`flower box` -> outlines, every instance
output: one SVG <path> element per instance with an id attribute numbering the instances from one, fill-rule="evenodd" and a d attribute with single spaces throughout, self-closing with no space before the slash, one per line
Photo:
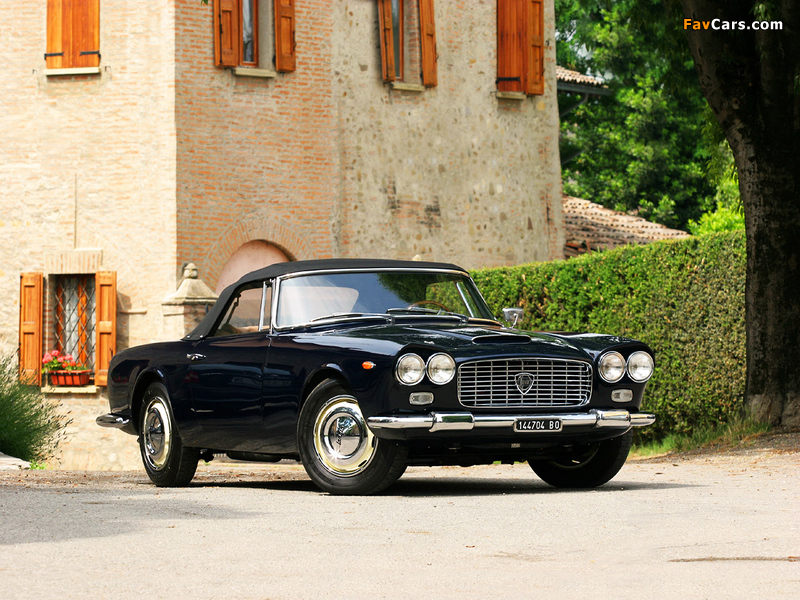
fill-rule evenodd
<path id="1" fill-rule="evenodd" d="M 50 382 L 52 386 L 68 386 L 75 387 L 89 385 L 91 370 L 58 370 L 49 372 Z"/>

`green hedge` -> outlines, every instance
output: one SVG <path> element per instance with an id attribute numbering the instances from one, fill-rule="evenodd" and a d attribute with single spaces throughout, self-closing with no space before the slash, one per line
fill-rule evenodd
<path id="1" fill-rule="evenodd" d="M 526 310 L 521 328 L 536 331 L 586 331 L 624 335 L 644 341 L 656 352 L 656 372 L 645 393 L 644 409 L 658 414 L 656 424 L 640 432 L 640 439 L 655 439 L 671 433 L 691 433 L 695 428 L 720 424 L 742 414 L 745 379 L 745 337 L 744 304 L 746 250 L 744 233 L 739 231 L 624 248 L 586 255 L 569 260 L 473 271 L 472 276 L 495 314 L 501 314 L 502 307 L 520 307 Z"/>

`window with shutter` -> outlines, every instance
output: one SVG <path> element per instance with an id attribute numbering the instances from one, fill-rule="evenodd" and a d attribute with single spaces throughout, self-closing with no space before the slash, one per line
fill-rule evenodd
<path id="1" fill-rule="evenodd" d="M 100 66 L 100 19 L 99 0 L 47 0 L 47 34 L 45 58 L 47 69 L 58 69 L 92 67 Z"/>
<path id="2" fill-rule="evenodd" d="M 94 384 L 106 386 L 110 361 L 116 351 L 117 308 L 116 295 L 116 272 L 99 272 L 93 275 L 50 275 L 47 279 L 49 298 L 45 312 L 44 279 L 42 273 L 23 273 L 21 277 L 20 298 L 20 379 L 38 384 L 42 382 L 41 374 L 44 342 L 51 348 L 59 351 L 59 355 L 71 355 L 75 363 L 94 371 Z"/>
<path id="3" fill-rule="evenodd" d="M 274 67 L 279 72 L 293 72 L 296 68 L 295 17 L 295 0 L 214 0 L 214 28 L 215 64 L 219 67 L 233 67 L 238 74 L 238 67 L 270 69 Z M 249 73 L 257 73 L 255 69 L 241 69 Z"/>
<path id="4" fill-rule="evenodd" d="M 428 88 L 437 85 L 437 62 L 434 0 L 378 0 L 378 24 L 380 43 L 383 81 L 389 83 L 405 83 L 404 89 L 411 89 L 421 83 Z"/>
<path id="5" fill-rule="evenodd" d="M 523 92 L 527 94 L 544 94 L 544 16 L 542 0 L 497 0 L 497 90 L 503 92 Z"/>
<path id="6" fill-rule="evenodd" d="M 23 273 L 20 277 L 20 308 L 19 349 L 19 369 L 21 381 L 37 385 L 41 384 L 41 374 L 43 351 L 43 273 Z"/>

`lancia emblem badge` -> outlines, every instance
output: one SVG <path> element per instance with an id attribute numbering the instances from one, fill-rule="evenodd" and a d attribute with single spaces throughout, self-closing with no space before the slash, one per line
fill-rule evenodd
<path id="1" fill-rule="evenodd" d="M 533 386 L 535 381 L 535 377 L 531 374 L 526 372 L 522 372 L 515 375 L 515 384 L 517 388 L 523 395 L 530 391 Z"/>

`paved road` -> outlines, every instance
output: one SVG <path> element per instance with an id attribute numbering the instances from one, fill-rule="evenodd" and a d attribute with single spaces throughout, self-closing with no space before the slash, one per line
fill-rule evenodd
<path id="1" fill-rule="evenodd" d="M 334 497 L 317 492 L 298 465 L 202 467 L 191 488 L 165 490 L 150 486 L 142 473 L 0 472 L 0 597 L 4 599 L 207 599 L 544 598 L 619 599 L 698 598 L 800 598 L 800 452 L 770 450 L 629 462 L 611 484 L 594 491 L 556 491 L 535 478 L 526 465 L 458 468 L 412 469 L 385 494 L 377 497 Z"/>

